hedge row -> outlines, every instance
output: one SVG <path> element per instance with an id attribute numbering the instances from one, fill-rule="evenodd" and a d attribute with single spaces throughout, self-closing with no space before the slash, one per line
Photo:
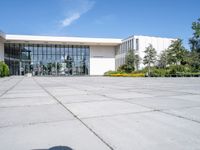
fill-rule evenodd
<path id="1" fill-rule="evenodd" d="M 175 74 L 171 74 L 159 75 L 153 74 L 149 76 L 151 77 L 200 77 L 200 73 L 179 73 Z"/>
<path id="2" fill-rule="evenodd" d="M 141 73 L 135 74 L 130 74 L 132 73 L 128 74 L 112 74 L 108 76 L 115 77 L 145 77 L 145 74 Z"/>
<path id="3" fill-rule="evenodd" d="M 200 77 L 200 73 L 189 73 L 177 72 L 173 74 L 167 73 L 169 72 L 164 72 L 161 70 L 158 71 L 157 69 L 155 72 L 155 69 L 152 73 L 151 71 L 150 77 Z M 142 72 L 137 72 L 127 73 L 115 71 L 109 71 L 105 73 L 104 76 L 117 77 L 148 77 L 147 72 L 146 74 Z"/>
<path id="4" fill-rule="evenodd" d="M 109 71 L 104 74 L 105 76 L 116 77 L 145 77 L 145 74 L 141 72 L 126 73 L 122 72 L 114 71 Z"/>
<path id="5" fill-rule="evenodd" d="M 9 68 L 4 62 L 0 62 L 0 77 L 10 76 L 9 75 Z"/>

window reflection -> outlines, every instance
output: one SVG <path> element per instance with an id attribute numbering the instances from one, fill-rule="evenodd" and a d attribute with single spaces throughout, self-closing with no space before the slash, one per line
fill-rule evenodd
<path id="1" fill-rule="evenodd" d="M 89 65 L 89 46 L 62 45 L 38 44 L 28 44 L 6 43 L 5 46 L 5 61 L 8 65 L 10 69 L 10 73 L 13 75 L 23 75 L 28 73 L 32 73 L 32 74 L 37 76 L 54 75 L 58 76 L 79 75 L 88 75 Z"/>

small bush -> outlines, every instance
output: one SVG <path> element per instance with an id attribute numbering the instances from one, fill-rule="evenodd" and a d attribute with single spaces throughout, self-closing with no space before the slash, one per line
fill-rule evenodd
<path id="1" fill-rule="evenodd" d="M 108 71 L 104 73 L 104 76 L 117 77 L 145 77 L 145 74 L 141 72 L 138 71 L 138 72 L 127 73 L 118 71 Z"/>
<path id="2" fill-rule="evenodd" d="M 3 62 L 0 62 L 0 77 L 9 76 L 9 67 L 7 66 L 8 65 Z"/>
<path id="3" fill-rule="evenodd" d="M 131 70 L 135 70 L 133 68 L 125 64 L 121 66 L 120 66 L 117 71 L 120 72 L 131 73 L 133 71 Z"/>
<path id="4" fill-rule="evenodd" d="M 117 74 L 119 72 L 115 71 L 110 71 L 112 70 L 106 72 L 105 71 L 104 76 L 109 76 L 113 74 Z"/>

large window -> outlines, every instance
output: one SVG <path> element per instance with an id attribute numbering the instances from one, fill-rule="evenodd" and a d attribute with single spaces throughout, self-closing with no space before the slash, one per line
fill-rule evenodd
<path id="1" fill-rule="evenodd" d="M 136 39 L 136 50 L 139 50 L 139 39 Z"/>
<path id="2" fill-rule="evenodd" d="M 89 46 L 69 45 L 64 45 L 42 44 L 22 44 L 10 43 L 6 43 L 5 46 L 5 61 L 8 65 L 10 69 L 10 73 L 13 75 L 23 75 L 27 73 L 31 73 L 34 75 L 41 75 L 39 76 L 48 75 L 61 75 L 65 76 L 70 75 L 88 75 L 89 73 Z"/>

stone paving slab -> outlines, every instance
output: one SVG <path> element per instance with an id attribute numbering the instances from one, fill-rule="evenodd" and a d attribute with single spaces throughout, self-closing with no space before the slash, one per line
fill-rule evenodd
<path id="1" fill-rule="evenodd" d="M 3 127 L 20 125 L 33 124 L 44 122 L 52 122 L 61 121 L 65 120 L 74 119 L 74 118 L 71 113 L 68 112 L 64 110 L 64 108 L 57 104 L 58 105 L 52 104 L 54 105 L 46 105 L 22 107 L 14 107 L 0 108 L 0 128 Z"/>
<path id="2" fill-rule="evenodd" d="M 170 113 L 170 114 L 186 118 L 192 120 L 196 121 L 200 123 L 200 106 L 198 107 L 192 107 L 188 108 L 178 109 L 172 110 L 174 109 L 170 110 L 164 110 L 164 112 Z"/>
<path id="3" fill-rule="evenodd" d="M 154 109 L 158 110 L 169 109 L 176 109 L 188 107 L 194 107 L 199 106 L 200 108 L 200 100 L 199 102 L 195 101 L 191 101 L 180 99 L 171 98 L 165 97 L 154 97 L 150 98 L 137 98 L 139 99 L 133 98 L 135 99 L 127 100 L 127 101 L 132 103 L 137 104 Z"/>
<path id="4" fill-rule="evenodd" d="M 28 92 L 24 93 L 26 92 L 22 93 L 7 93 L 7 94 L 2 96 L 2 98 L 17 98 L 32 97 L 48 97 L 49 95 L 47 93 L 43 92 L 35 92 L 37 93 Z"/>
<path id="5" fill-rule="evenodd" d="M 109 148 L 103 143 L 92 133 L 79 122 L 75 120 L 71 120 L 69 121 L 64 121 L 52 123 L 37 124 L 33 125 L 25 126 L 20 126 L 4 128 L 0 128 L 0 140 L 1 146 L 0 144 L 1 149 L 6 150 L 43 150 L 48 149 L 52 147 L 59 146 L 66 146 L 71 148 L 74 150 L 109 150 Z"/>
<path id="6" fill-rule="evenodd" d="M 92 128 L 116 150 L 134 150 L 132 149 L 141 150 L 171 150 L 169 149 L 178 150 L 200 149 L 200 127 L 198 123 L 193 122 L 179 118 L 167 115 L 162 113 L 156 112 L 149 112 L 147 113 L 141 113 L 129 115 L 124 115 L 112 117 L 93 118 L 89 119 L 84 119 L 85 122 Z"/>
<path id="7" fill-rule="evenodd" d="M 136 113 L 134 112 L 140 113 L 138 112 L 152 111 L 152 109 L 150 109 L 133 104 L 128 103 L 120 101 L 103 101 L 99 102 L 82 103 L 64 104 L 64 105 L 80 118 L 96 117 L 103 116 L 117 115 L 121 114 Z"/>
<path id="8" fill-rule="evenodd" d="M 24 97 L 22 98 L 6 98 L 8 99 L 3 98 L 5 99 L 1 98 L 0 101 L 0 108 L 3 107 L 16 107 L 29 106 L 40 105 L 51 104 L 55 104 L 59 103 L 57 102 L 51 97 Z"/>
<path id="9" fill-rule="evenodd" d="M 130 92 L 116 93 L 112 92 L 114 93 L 103 94 L 106 96 L 111 97 L 109 98 L 123 99 L 135 98 L 148 97 L 152 97 L 152 95 L 143 93 L 134 92 Z"/>
<path id="10" fill-rule="evenodd" d="M 200 102 L 200 94 L 198 95 L 193 94 L 189 94 L 187 95 L 182 95 L 172 96 L 172 98 L 181 99 L 182 100 L 195 101 Z"/>
<path id="11" fill-rule="evenodd" d="M 73 89 L 58 89 L 60 90 L 50 89 L 49 88 L 47 89 L 52 95 L 56 96 L 60 96 L 75 95 L 81 95 L 79 94 L 84 95 L 88 93 L 84 91 L 81 91 Z"/>
<path id="12" fill-rule="evenodd" d="M 84 95 L 79 94 L 77 95 L 71 95 L 65 96 L 67 95 L 63 96 L 56 96 L 57 99 L 61 101 L 61 102 L 66 104 L 69 103 L 73 103 L 88 102 L 103 101 L 111 100 L 113 99 L 104 96 L 92 94 L 82 94 Z"/>

